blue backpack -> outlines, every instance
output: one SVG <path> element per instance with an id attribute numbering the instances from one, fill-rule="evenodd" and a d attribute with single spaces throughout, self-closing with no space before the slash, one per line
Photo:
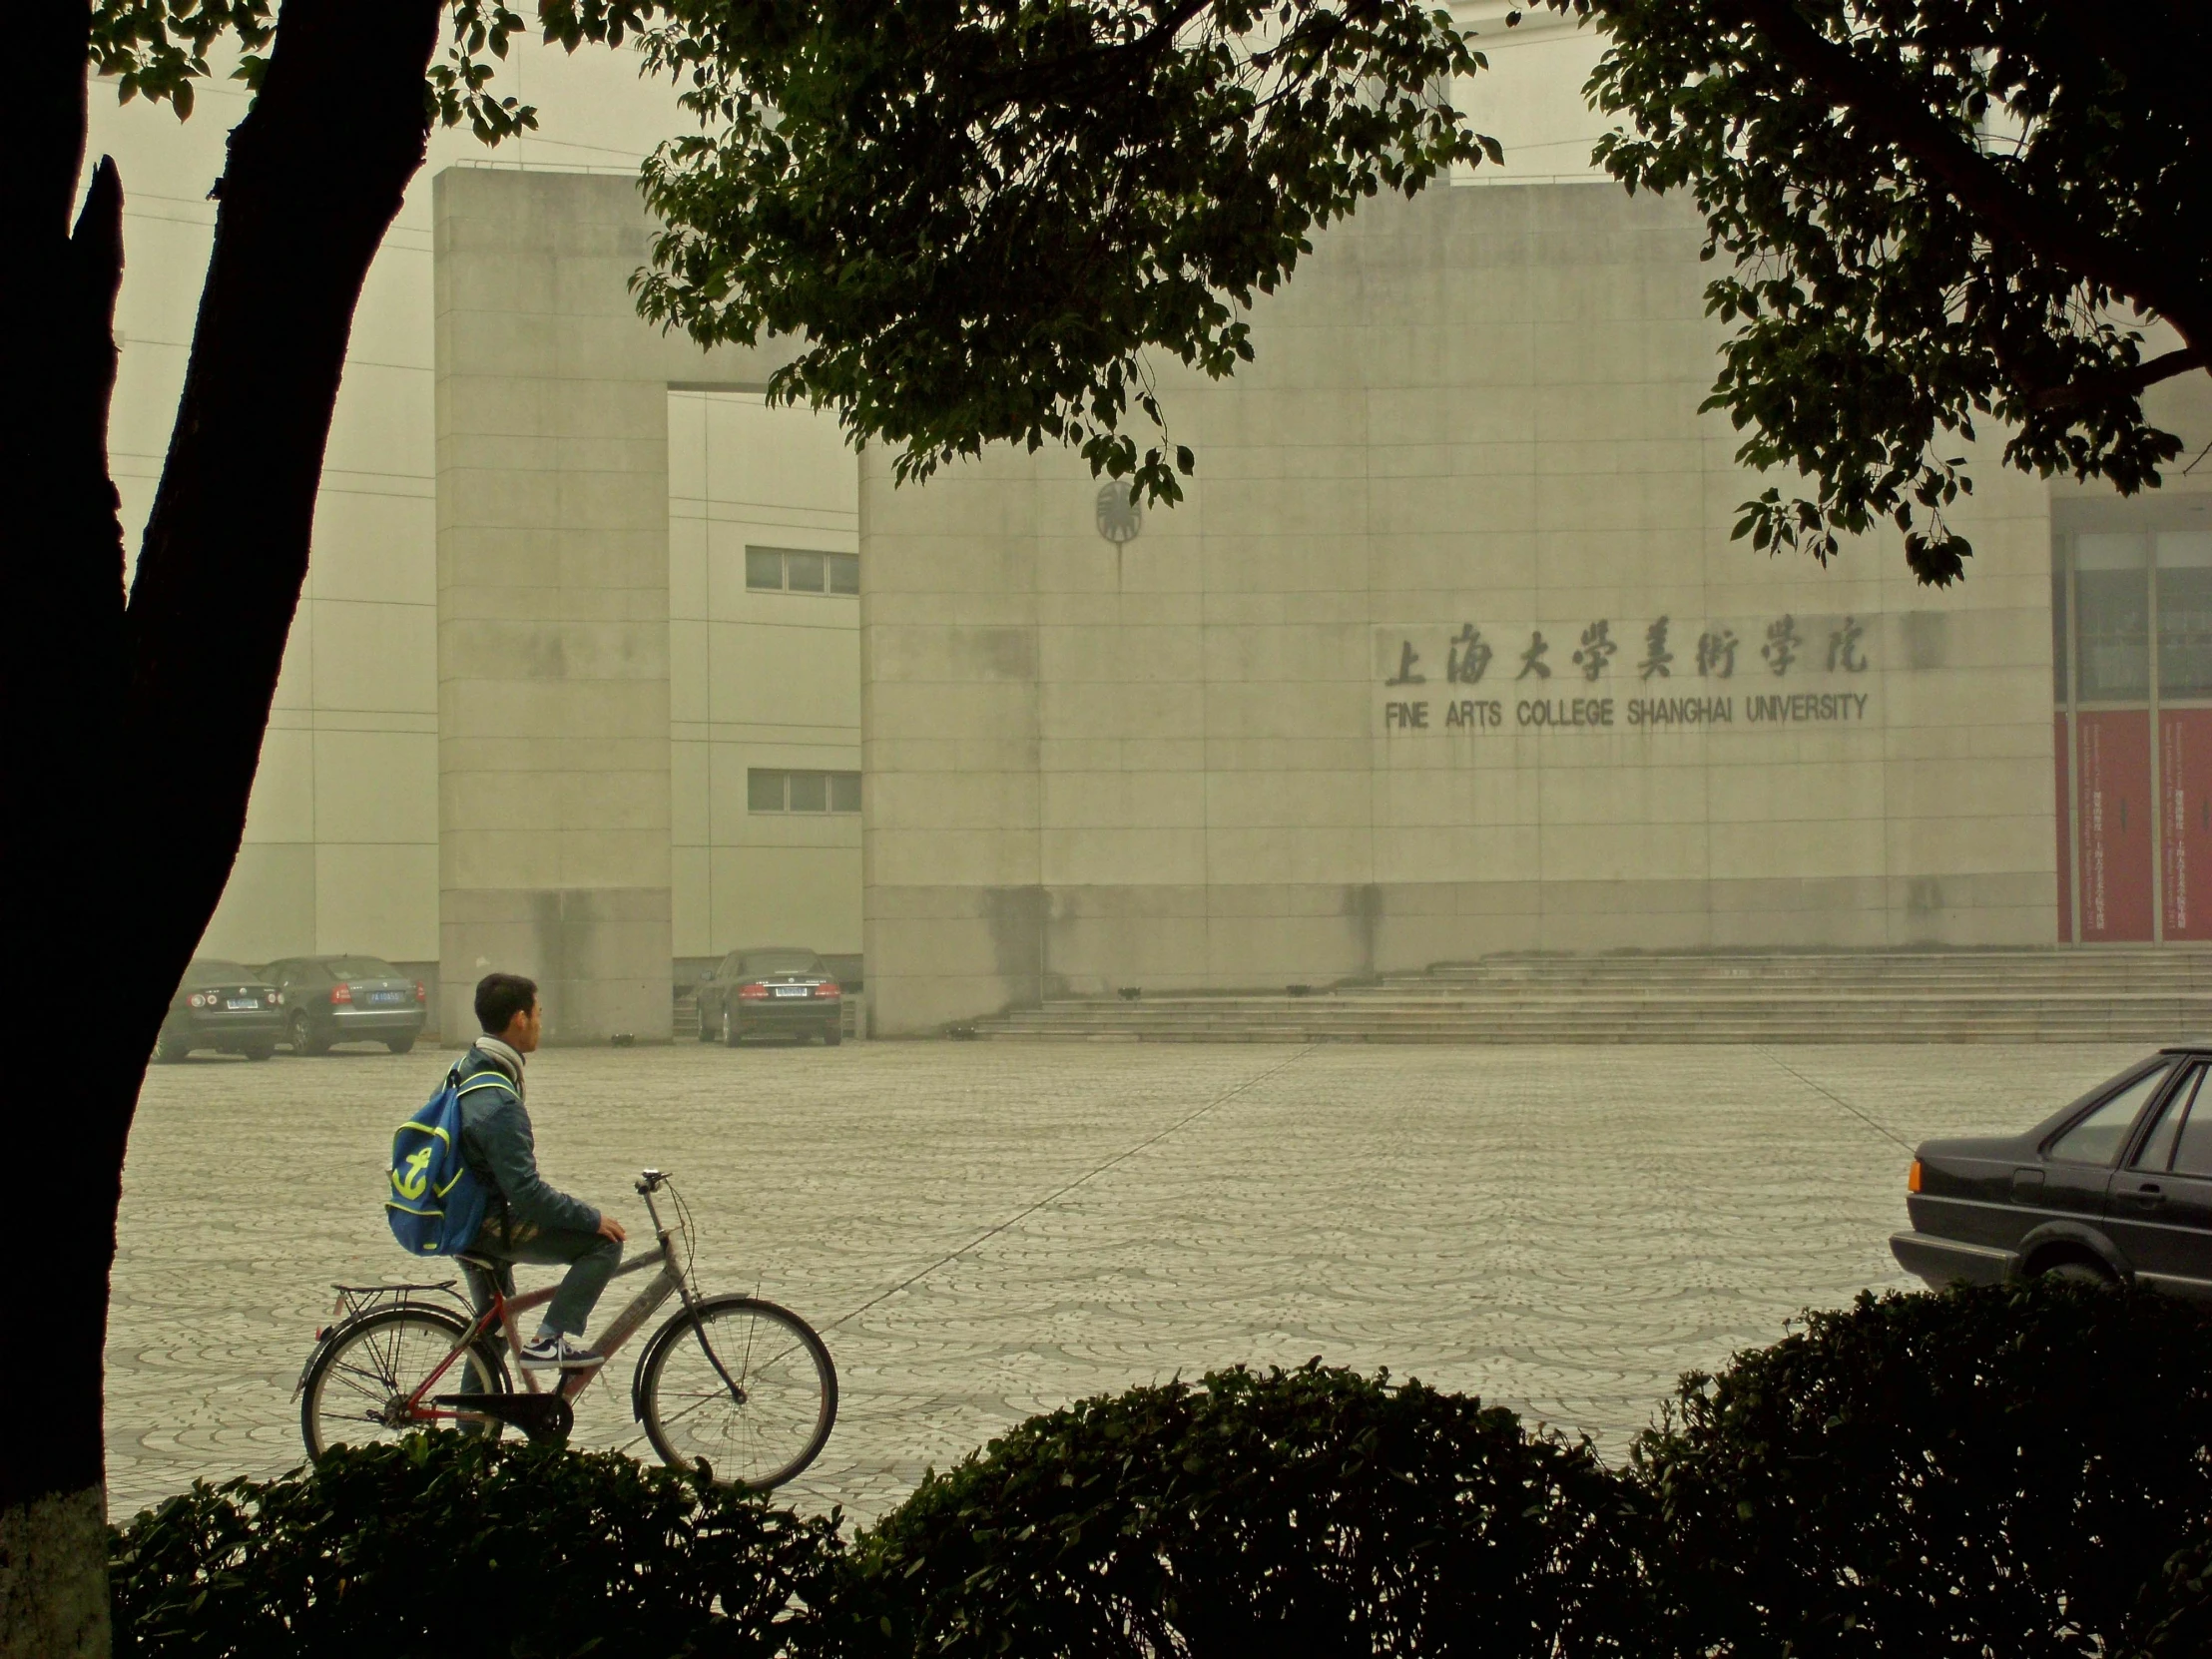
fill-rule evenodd
<path id="1" fill-rule="evenodd" d="M 452 1256 L 471 1245 L 482 1223 L 488 1198 L 483 1185 L 462 1159 L 460 1147 L 462 1120 L 458 1071 L 449 1071 L 439 1091 L 394 1134 L 386 1200 L 387 1220 L 398 1243 L 415 1256 Z M 498 1078 L 472 1079 L 468 1087 L 492 1085 Z"/>

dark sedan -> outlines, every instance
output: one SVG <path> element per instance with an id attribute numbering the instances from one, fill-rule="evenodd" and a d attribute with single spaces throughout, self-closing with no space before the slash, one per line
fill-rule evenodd
<path id="1" fill-rule="evenodd" d="M 196 1049 L 239 1054 L 256 1061 L 270 1058 L 284 1026 L 280 992 L 261 973 L 240 963 L 216 959 L 197 959 L 191 962 L 170 1004 L 157 1044 L 154 1058 L 165 1063 L 180 1062 Z"/>
<path id="2" fill-rule="evenodd" d="M 748 1035 L 777 1033 L 801 1042 L 814 1035 L 830 1047 L 841 1042 L 842 990 L 819 955 L 811 950 L 791 946 L 732 951 L 698 984 L 699 1038 L 704 1042 L 719 1039 L 734 1048 Z"/>
<path id="3" fill-rule="evenodd" d="M 1908 1206 L 1914 1230 L 1893 1237 L 1892 1251 L 1902 1266 L 1934 1286 L 1960 1281 L 1986 1283 L 2041 1274 L 2107 1282 L 2126 1280 L 2207 1301 L 2212 1295 L 2212 1044 L 2169 1048 L 2137 1064 L 2033 1128 L 2014 1136 L 1930 1141 L 1919 1148 L 1910 1173 Z"/>
<path id="4" fill-rule="evenodd" d="M 266 972 L 283 994 L 286 1016 L 285 1037 L 294 1055 L 321 1055 L 338 1042 L 379 1041 L 395 1055 L 410 1051 L 425 1024 L 426 987 L 403 974 L 391 964 L 373 956 L 334 954 L 281 959 L 269 964 Z"/>

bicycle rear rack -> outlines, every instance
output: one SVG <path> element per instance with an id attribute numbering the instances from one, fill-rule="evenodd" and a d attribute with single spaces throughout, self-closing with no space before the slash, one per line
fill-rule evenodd
<path id="1" fill-rule="evenodd" d="M 352 1319 L 381 1308 L 404 1306 L 416 1300 L 415 1292 L 440 1296 L 454 1303 L 470 1318 L 474 1318 L 474 1306 L 455 1289 L 455 1280 L 448 1279 L 432 1283 L 383 1284 L 371 1286 L 332 1285 L 338 1296 L 330 1311 L 333 1324 Z"/>

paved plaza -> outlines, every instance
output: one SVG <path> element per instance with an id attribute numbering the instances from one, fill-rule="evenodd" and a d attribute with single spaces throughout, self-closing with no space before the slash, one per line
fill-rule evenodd
<path id="1" fill-rule="evenodd" d="M 1473 1391 L 1623 1452 L 1680 1373 L 1777 1338 L 1796 1312 L 1901 1283 L 1885 1241 L 1902 1222 L 1909 1144 L 1928 1135 L 2019 1127 L 2118 1069 L 2140 1051 L 2115 1047 L 1524 1048 L 874 1043 L 826 1048 L 549 1050 L 531 1065 L 531 1107 L 546 1175 L 644 1231 L 630 1179 L 645 1164 L 673 1171 L 697 1215 L 704 1289 L 759 1291 L 823 1327 L 841 1374 L 842 1409 L 826 1454 L 789 1496 L 867 1518 L 1020 1417 L 1085 1395 L 1228 1365 L 1328 1361 Z M 300 1459 L 293 1385 L 333 1284 L 423 1277 L 387 1236 L 379 1196 L 391 1127 L 434 1086 L 443 1058 L 421 1052 L 159 1065 L 149 1072 L 126 1174 L 107 1376 L 111 1505 L 118 1519 L 202 1476 L 278 1473 Z M 649 1453 L 628 1414 L 629 1355 L 579 1403 L 578 1443 Z"/>

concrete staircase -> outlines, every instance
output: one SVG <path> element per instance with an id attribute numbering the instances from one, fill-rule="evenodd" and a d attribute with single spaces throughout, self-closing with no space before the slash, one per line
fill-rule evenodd
<path id="1" fill-rule="evenodd" d="M 1955 951 L 1711 953 L 1497 957 L 1309 992 L 1167 992 L 1062 1000 L 976 1022 L 978 1037 L 1231 1042 L 1668 1043 L 1964 1042 L 2126 1042 L 2146 1045 L 2212 1038 L 2212 947 L 2147 946 Z"/>

